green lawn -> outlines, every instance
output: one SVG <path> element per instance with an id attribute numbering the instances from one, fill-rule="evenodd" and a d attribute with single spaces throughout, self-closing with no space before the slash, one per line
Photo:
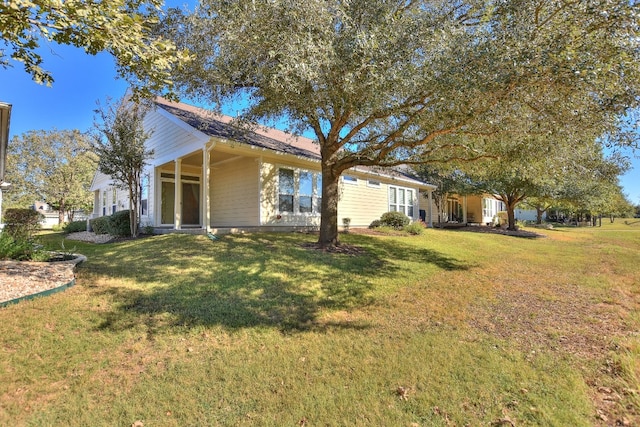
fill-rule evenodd
<path id="1" fill-rule="evenodd" d="M 514 425 L 584 426 L 640 423 L 640 220 L 618 220 L 601 228 L 566 228 L 543 231 L 547 238 L 531 239 L 459 231 L 427 230 L 422 236 L 391 236 L 343 235 L 342 242 L 364 249 L 362 255 L 331 254 L 304 247 L 316 237 L 302 234 L 259 234 L 226 236 L 214 242 L 203 236 L 168 235 L 104 245 L 64 242 L 89 258 L 77 270 L 77 285 L 64 292 L 0 309 L 0 425 L 129 426 L 139 421 L 145 426 L 253 425 L 258 426 L 381 426 Z M 53 233 L 41 238 L 48 246 L 59 249 L 61 236 Z"/>

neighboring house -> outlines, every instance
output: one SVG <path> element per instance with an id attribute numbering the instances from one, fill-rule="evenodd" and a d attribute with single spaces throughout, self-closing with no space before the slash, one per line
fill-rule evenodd
<path id="1" fill-rule="evenodd" d="M 173 103 L 158 97 L 154 108 L 145 115 L 144 128 L 153 132 L 147 144 L 154 154 L 143 174 L 140 225 L 154 227 L 157 231 L 194 229 L 212 232 L 231 232 L 241 230 L 284 230 L 317 228 L 320 223 L 321 189 L 321 171 L 319 147 L 312 139 L 293 136 L 279 130 L 260 128 L 252 132 L 242 132 L 230 125 L 231 118 L 182 103 Z M 351 219 L 351 227 L 366 227 L 387 211 L 401 211 L 414 220 L 419 220 L 422 209 L 427 222 L 431 222 L 430 196 L 435 187 L 390 169 L 371 169 L 358 167 L 345 172 L 341 178 L 340 200 L 338 206 L 338 226 L 346 217 Z M 108 215 L 128 207 L 128 191 L 117 188 L 109 177 L 97 172 L 91 188 L 94 193 L 94 217 Z"/>
<path id="2" fill-rule="evenodd" d="M 59 225 L 59 211 L 53 209 L 50 205 L 45 202 L 35 202 L 31 207 L 32 209 L 37 211 L 43 215 L 43 219 L 40 222 L 42 229 L 51 229 Z M 88 219 L 86 215 L 83 211 L 74 211 L 73 216 L 74 221 L 80 221 Z M 69 213 L 67 212 L 64 217 L 64 222 L 69 222 L 70 220 Z"/>
<path id="3" fill-rule="evenodd" d="M 478 195 L 462 195 L 452 194 L 447 197 L 446 205 L 442 207 L 441 222 L 448 223 L 468 224 L 491 225 L 493 222 L 498 212 L 506 210 L 505 204 L 496 197 L 488 194 Z"/>

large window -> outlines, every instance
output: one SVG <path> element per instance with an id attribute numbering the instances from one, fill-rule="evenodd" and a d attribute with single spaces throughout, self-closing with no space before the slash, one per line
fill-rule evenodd
<path id="1" fill-rule="evenodd" d="M 112 189 L 112 212 L 110 213 L 114 214 L 116 212 L 117 208 L 117 189 L 118 188 L 114 187 Z"/>
<path id="2" fill-rule="evenodd" d="M 280 168 L 278 175 L 278 209 L 280 213 L 299 213 L 306 214 L 319 213 L 321 206 L 321 191 L 322 185 L 321 174 L 303 170 Z"/>
<path id="3" fill-rule="evenodd" d="M 505 210 L 505 206 L 504 203 L 498 200 L 489 198 L 483 198 L 482 201 L 483 213 L 483 217 L 488 218 L 493 218 L 499 212 Z"/>
<path id="4" fill-rule="evenodd" d="M 140 204 L 140 212 L 143 217 L 149 214 L 148 209 L 148 203 L 150 187 L 150 178 L 148 174 L 144 174 L 141 179 L 141 190 L 140 195 L 141 199 Z"/>
<path id="5" fill-rule="evenodd" d="M 102 216 L 106 216 L 107 214 L 107 191 L 105 190 L 103 190 L 102 195 Z"/>
<path id="6" fill-rule="evenodd" d="M 414 214 L 414 190 L 400 187 L 390 186 L 389 189 L 389 211 L 396 211 L 401 212 L 408 216 L 408 217 L 413 218 Z"/>

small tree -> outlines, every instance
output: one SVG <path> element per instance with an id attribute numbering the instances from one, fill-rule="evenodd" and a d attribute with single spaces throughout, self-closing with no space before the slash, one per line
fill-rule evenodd
<path id="1" fill-rule="evenodd" d="M 142 172 L 148 159 L 153 155 L 153 151 L 146 148 L 145 143 L 152 133 L 144 131 L 143 120 L 149 108 L 143 104 L 130 102 L 125 97 L 115 104 L 108 100 L 107 105 L 103 107 L 99 102 L 97 112 L 99 120 L 94 125 L 96 131 L 94 148 L 100 159 L 98 165 L 100 172 L 110 176 L 120 188 L 128 190 L 129 202 L 131 236 L 136 237 L 138 233 L 139 204 Z"/>

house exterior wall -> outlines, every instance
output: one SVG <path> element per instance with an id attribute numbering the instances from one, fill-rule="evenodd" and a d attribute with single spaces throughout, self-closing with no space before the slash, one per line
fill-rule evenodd
<path id="1" fill-rule="evenodd" d="M 382 214 L 389 211 L 388 189 L 388 185 L 383 183 L 379 180 L 371 178 L 372 182 L 380 183 L 377 186 L 368 184 L 369 179 L 345 172 L 340 181 L 340 197 L 338 205 L 338 226 L 342 225 L 343 218 L 351 218 L 351 227 L 357 228 L 360 227 L 368 227 L 372 221 L 379 219 Z"/>
<path id="2" fill-rule="evenodd" d="M 243 157 L 211 169 L 210 185 L 211 227 L 247 227 L 260 225 L 259 210 L 259 163 L 257 159 L 248 157 Z"/>
<path id="3" fill-rule="evenodd" d="M 482 224 L 486 222 L 483 217 L 482 196 L 478 195 L 468 195 L 467 198 L 467 223 L 478 223 Z"/>

